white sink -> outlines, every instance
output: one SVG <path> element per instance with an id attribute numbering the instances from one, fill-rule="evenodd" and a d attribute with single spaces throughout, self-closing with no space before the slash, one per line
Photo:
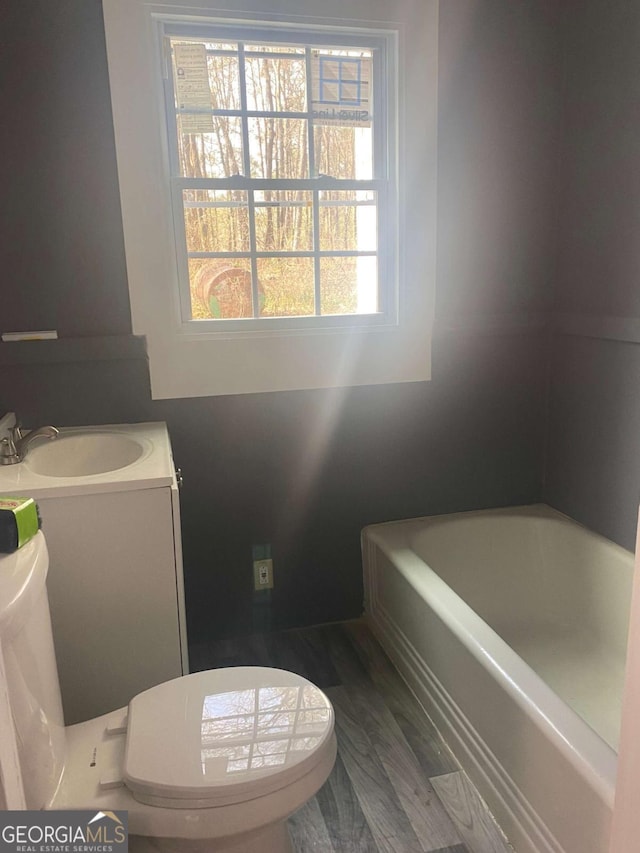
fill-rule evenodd
<path id="1" fill-rule="evenodd" d="M 17 464 L 0 466 L 0 496 L 29 496 L 35 498 L 60 497 L 163 487 L 175 483 L 174 466 L 166 424 L 159 422 L 132 424 L 113 424 L 61 427 L 59 436 L 51 441 L 40 437 L 28 448 L 24 462 Z"/>
<path id="2" fill-rule="evenodd" d="M 143 443 L 130 435 L 118 432 L 108 432 L 89 431 L 65 434 L 63 431 L 55 440 L 39 439 L 28 449 L 24 463 L 33 473 L 44 476 L 67 478 L 82 477 L 116 471 L 127 467 L 140 460 L 147 450 Z"/>

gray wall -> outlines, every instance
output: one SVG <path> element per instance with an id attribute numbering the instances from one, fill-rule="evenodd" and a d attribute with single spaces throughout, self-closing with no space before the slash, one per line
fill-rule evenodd
<path id="1" fill-rule="evenodd" d="M 442 0 L 440 7 L 439 73 L 438 319 L 454 315 L 457 322 L 483 326 L 501 316 L 531 320 L 549 308 L 555 259 L 557 152 L 559 140 L 558 3 L 540 1 L 515 3 L 502 0 Z"/>
<path id="2" fill-rule="evenodd" d="M 622 0 L 592 0 L 566 4 L 563 39 L 565 61 L 563 102 L 564 134 L 561 168 L 560 231 L 554 313 L 557 329 L 551 361 L 545 500 L 631 550 L 634 546 L 640 485 L 640 247 L 640 53 L 636 42 L 640 26 L 640 5 Z"/>
<path id="3" fill-rule="evenodd" d="M 168 401 L 150 401 L 145 358 L 137 340 L 131 337 L 102 27 L 99 0 L 5 0 L 0 9 L 3 114 L 27 117 L 3 124 L 0 161 L 5 199 L 16 217 L 0 245 L 1 328 L 57 328 L 66 341 L 0 346 L 0 409 L 18 410 L 27 426 L 44 421 L 64 424 L 162 419 L 168 422 L 177 461 L 184 471 L 183 532 L 189 627 L 192 642 L 249 632 L 256 627 L 310 624 L 356 616 L 361 612 L 360 528 L 367 523 L 429 513 L 532 502 L 540 498 L 544 426 L 546 337 L 539 331 L 539 316 L 549 304 L 555 235 L 553 217 L 559 100 L 556 2 L 498 0 L 442 2 L 440 40 L 441 57 L 437 323 L 431 383 Z M 251 545 L 271 543 L 277 583 L 268 610 L 255 608 L 251 590 Z M 25 73 L 24 55 L 37 57 Z"/>

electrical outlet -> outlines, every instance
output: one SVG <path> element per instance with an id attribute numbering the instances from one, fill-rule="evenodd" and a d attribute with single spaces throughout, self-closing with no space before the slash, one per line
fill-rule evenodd
<path id="1" fill-rule="evenodd" d="M 259 591 L 274 588 L 273 563 L 272 559 L 253 560 L 254 580 L 254 587 L 255 591 Z"/>

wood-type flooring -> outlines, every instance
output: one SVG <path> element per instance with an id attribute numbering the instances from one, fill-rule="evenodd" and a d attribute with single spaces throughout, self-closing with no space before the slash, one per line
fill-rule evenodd
<path id="1" fill-rule="evenodd" d="M 362 619 L 357 621 L 267 634 L 200 645 L 191 649 L 191 671 L 217 667 L 254 665 L 279 667 L 302 675 L 322 689 L 330 698 L 335 708 L 338 756 L 331 776 L 315 797 L 288 821 L 295 853 L 485 853 L 514 853 L 486 806 Z"/>

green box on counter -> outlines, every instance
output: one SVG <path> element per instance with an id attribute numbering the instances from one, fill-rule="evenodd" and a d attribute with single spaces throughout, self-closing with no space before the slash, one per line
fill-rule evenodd
<path id="1" fill-rule="evenodd" d="M 27 543 L 38 531 L 40 527 L 40 519 L 36 503 L 32 498 L 18 497 L 0 497 L 0 553 L 12 553 Z"/>

